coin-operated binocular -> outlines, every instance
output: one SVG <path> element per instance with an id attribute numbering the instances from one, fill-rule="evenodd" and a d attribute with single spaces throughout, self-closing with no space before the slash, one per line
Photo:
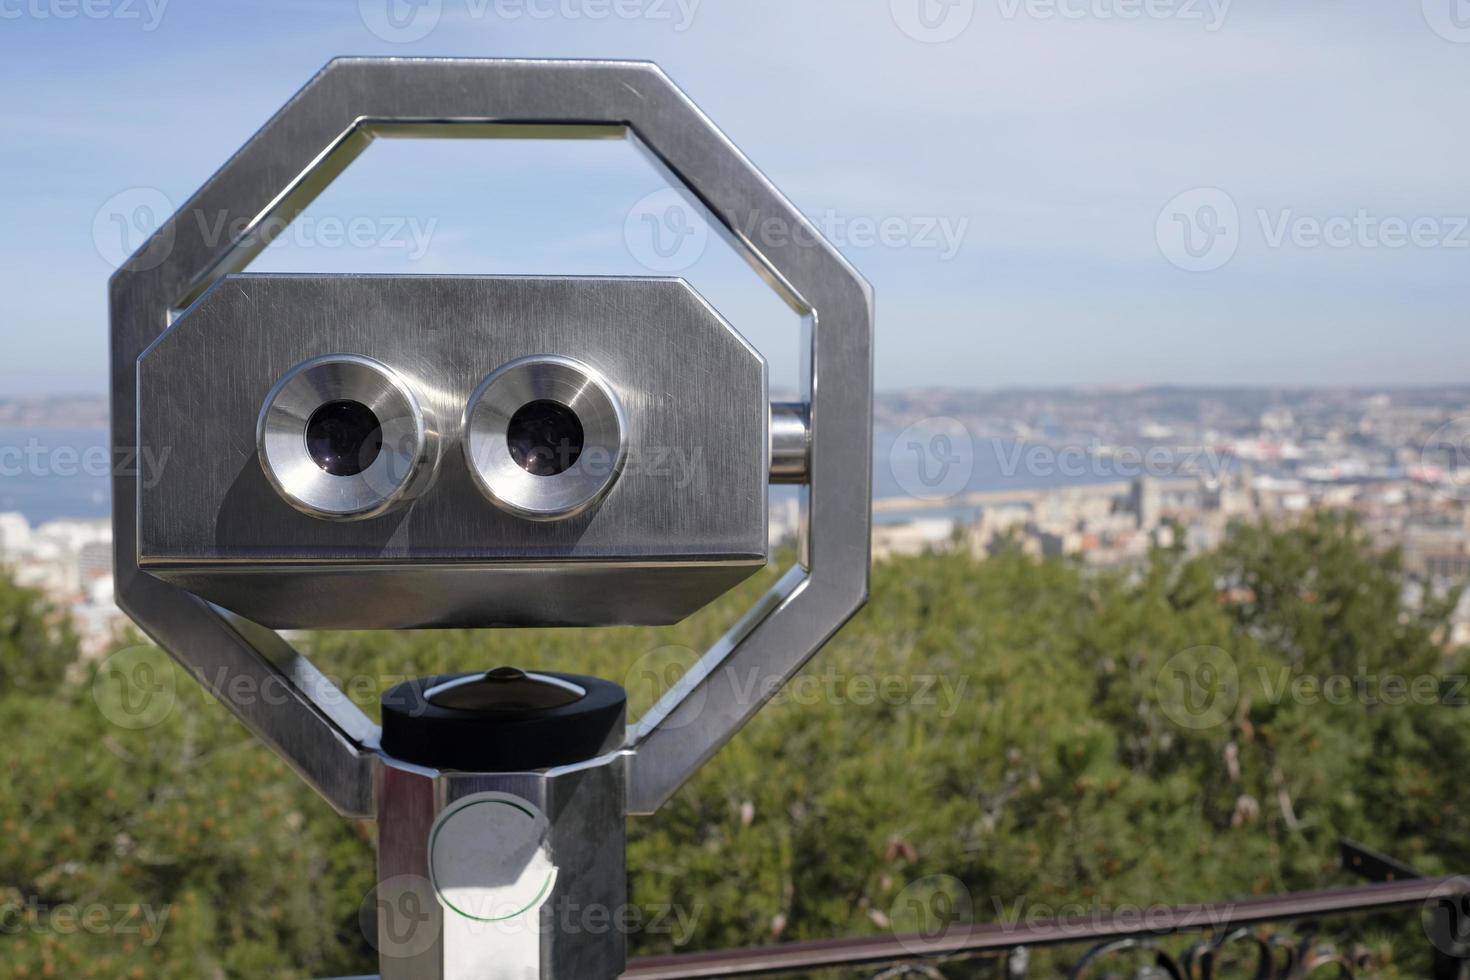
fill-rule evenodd
<path id="1" fill-rule="evenodd" d="M 170 465 L 146 482 L 122 470 L 113 490 L 119 604 L 345 816 L 377 819 L 381 969 L 383 978 L 614 978 L 626 964 L 620 928 L 567 928 L 566 909 L 599 911 L 603 922 L 625 908 L 624 814 L 653 812 L 787 681 L 866 599 L 869 563 L 872 315 L 869 289 L 838 254 L 656 67 L 645 63 L 352 59 L 329 63 L 112 278 L 113 443 L 120 460 L 167 449 Z M 639 143 L 807 322 L 804 400 L 772 405 L 762 356 L 682 279 L 248 275 L 240 272 L 278 230 L 377 136 L 623 137 Z M 767 564 L 769 483 L 805 486 L 799 561 L 636 725 L 626 725 L 624 690 L 598 678 L 499 667 L 413 681 L 384 692 L 381 728 L 343 697 L 277 630 L 666 624 L 682 620 Z M 773 220 L 794 231 L 762 242 L 748 234 Z M 657 460 L 673 453 L 696 462 L 674 476 Z M 412 930 L 390 919 L 405 908 L 420 910 Z M 284 697 L 241 697 L 272 688 Z"/>

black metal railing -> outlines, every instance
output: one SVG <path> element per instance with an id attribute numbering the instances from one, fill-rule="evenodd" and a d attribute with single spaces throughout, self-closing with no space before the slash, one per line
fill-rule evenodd
<path id="1" fill-rule="evenodd" d="M 876 968 L 875 978 L 943 978 L 942 965 L 985 958 L 1002 960 L 1004 977 L 1026 978 L 1032 950 L 1071 945 L 1089 947 L 1065 973 L 1076 980 L 1217 980 L 1227 959 L 1231 976 L 1249 975 L 1259 980 L 1296 980 L 1300 978 L 1368 978 L 1378 970 L 1375 958 L 1362 948 L 1319 934 L 1317 924 L 1326 919 L 1414 910 L 1423 915 L 1434 980 L 1464 980 L 1470 956 L 1470 877 L 1424 878 L 1392 859 L 1347 841 L 1343 843 L 1343 867 L 1376 883 L 1363 886 L 1286 894 L 1217 904 L 1162 907 L 1138 914 L 954 926 L 937 935 L 890 935 L 635 959 L 623 980 L 671 980 L 788 975 L 831 969 Z M 1202 937 L 1175 953 L 1159 945 L 1160 938 L 1197 933 Z M 1136 962 L 1126 973 L 1118 971 L 1116 960 L 1130 956 Z"/>

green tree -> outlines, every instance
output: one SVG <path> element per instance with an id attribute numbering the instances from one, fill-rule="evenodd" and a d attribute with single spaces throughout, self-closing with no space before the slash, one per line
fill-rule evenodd
<path id="1" fill-rule="evenodd" d="M 1373 552 L 1353 521 L 1322 516 L 1288 528 L 1238 527 L 1218 552 L 1193 558 L 1159 549 L 1141 569 L 1100 573 L 1002 548 L 986 562 L 951 554 L 899 559 L 876 568 L 872 602 L 800 676 L 655 817 L 630 821 L 631 900 L 676 911 L 630 941 L 636 953 L 760 944 L 916 927 L 947 898 L 975 921 L 1236 897 L 1346 882 L 1335 861 L 1338 838 L 1351 835 L 1432 873 L 1470 870 L 1470 811 L 1457 767 L 1470 748 L 1464 652 L 1443 649 L 1453 595 L 1404 610 L 1405 576 L 1397 555 Z M 300 977 L 371 972 L 373 957 L 358 927 L 358 909 L 372 883 L 372 827 L 340 820 L 184 674 L 159 658 L 146 672 L 117 657 L 78 666 L 67 627 L 33 595 L 0 586 L 11 629 L 0 641 L 0 725 L 13 743 L 0 779 L 1 976 Z M 652 629 L 322 634 L 309 639 L 311 656 L 371 713 L 380 690 L 405 677 L 510 664 L 625 680 L 638 715 L 677 666 L 711 643 L 777 574 L 768 571 L 678 627 Z M 62 931 L 35 904 L 168 909 L 153 933 Z M 1363 935 L 1409 975 L 1422 975 L 1426 943 L 1416 919 L 1406 915 Z M 167 710 L 143 728 L 113 686 L 142 680 L 168 697 Z M 1036 955 L 1037 973 L 1073 954 Z M 1396 680 L 1418 684 L 1416 696 L 1400 695 Z"/>
<path id="2" fill-rule="evenodd" d="M 12 693 L 26 693 L 36 696 L 46 696 L 57 690 L 78 657 L 77 641 L 70 621 L 35 590 L 18 587 L 0 574 L 0 696 Z"/>

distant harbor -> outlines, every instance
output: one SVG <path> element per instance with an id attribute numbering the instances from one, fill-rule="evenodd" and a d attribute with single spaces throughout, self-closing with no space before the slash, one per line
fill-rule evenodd
<path id="1" fill-rule="evenodd" d="M 1234 521 L 1291 521 L 1318 510 L 1353 511 L 1375 543 L 1398 548 L 1420 594 L 1437 593 L 1470 577 L 1470 387 L 1415 389 L 1121 389 L 991 392 L 919 389 L 877 397 L 873 473 L 875 558 L 961 549 L 981 560 L 1001 547 L 1076 559 L 1096 568 L 1125 567 L 1146 560 L 1152 548 L 1166 545 L 1197 553 L 1218 547 Z M 0 559 L 20 582 L 42 589 L 73 612 L 91 642 L 100 644 L 118 616 L 111 602 L 110 452 L 104 399 L 0 400 Z M 802 526 L 797 487 L 773 487 L 769 532 L 773 545 L 789 542 Z M 137 464 L 156 479 L 162 466 L 187 464 L 156 452 Z M 1455 618 L 1456 638 L 1470 643 L 1469 592 Z"/>
<path id="2" fill-rule="evenodd" d="M 33 525 L 60 519 L 88 519 L 110 517 L 109 432 L 102 428 L 76 429 L 43 427 L 15 428 L 0 427 L 0 512 L 20 513 Z M 925 461 L 894 449 L 898 433 L 879 432 L 874 441 L 874 498 L 880 502 L 875 510 L 880 521 L 915 510 L 946 513 L 957 518 L 983 504 L 1030 498 L 1039 492 L 1063 487 L 1118 482 L 1105 473 L 1074 476 L 1063 473 L 1007 472 L 1006 462 L 1025 446 L 1012 440 L 979 440 L 956 449 L 954 465 L 963 466 L 971 473 L 962 490 L 939 501 L 914 495 L 909 488 L 925 489 L 917 470 Z"/>

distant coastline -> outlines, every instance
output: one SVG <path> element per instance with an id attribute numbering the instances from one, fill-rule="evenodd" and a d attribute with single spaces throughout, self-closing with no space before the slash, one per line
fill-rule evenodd
<path id="1" fill-rule="evenodd" d="M 942 488 L 945 497 L 975 491 L 1042 489 L 1112 481 L 1131 476 L 1127 465 L 1113 463 L 1147 452 L 1209 456 L 1216 472 L 1235 458 L 1251 459 L 1258 472 L 1285 471 L 1277 457 L 1300 450 L 1343 472 L 1396 476 L 1397 467 L 1418 462 L 1424 435 L 1446 419 L 1470 417 L 1470 386 L 1303 388 L 1275 387 L 1109 387 L 985 389 L 925 388 L 880 393 L 875 397 L 874 496 L 878 499 L 933 496 L 925 469 L 952 464 L 960 482 Z M 108 517 L 110 495 L 108 401 L 99 395 L 0 399 L 0 512 L 19 512 L 35 525 L 54 519 Z M 952 423 L 956 438 L 933 443 L 933 435 Z M 1044 450 L 1038 467 L 1016 447 Z M 1174 475 L 1168 462 L 1157 475 Z"/>
<path id="2" fill-rule="evenodd" d="M 110 415 L 108 400 L 103 396 L 68 396 L 17 398 L 0 398 L 0 430 L 27 430 L 50 429 L 85 430 L 108 430 Z"/>
<path id="3" fill-rule="evenodd" d="M 1001 420 L 1006 430 L 1015 422 L 1057 411 L 1095 412 L 1112 416 L 1192 421 L 1220 413 L 1254 417 L 1267 410 L 1351 403 L 1379 394 L 1390 398 L 1397 406 L 1457 410 L 1470 406 L 1470 383 L 1456 385 L 1305 387 L 1279 386 L 1108 386 L 981 388 L 926 387 L 880 391 L 875 396 L 875 423 L 879 430 L 898 431 L 921 419 L 948 415 L 964 422 Z M 107 430 L 111 409 L 104 395 L 0 398 L 0 430 Z M 774 400 L 792 400 L 794 392 L 773 393 Z"/>

